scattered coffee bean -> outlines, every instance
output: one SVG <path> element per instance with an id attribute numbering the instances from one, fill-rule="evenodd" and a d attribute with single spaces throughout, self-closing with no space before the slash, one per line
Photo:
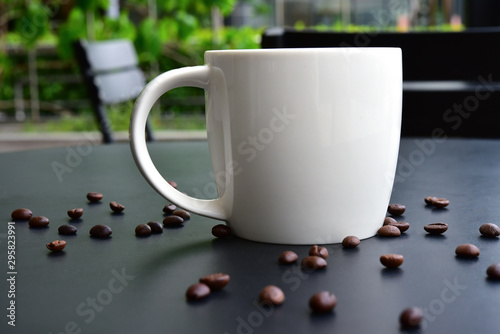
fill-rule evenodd
<path id="1" fill-rule="evenodd" d="M 318 256 L 324 258 L 322 259 L 327 259 L 329 254 L 328 255 L 328 250 L 324 247 L 319 246 L 317 245 L 313 245 L 309 251 L 309 255 L 312 256 Z"/>
<path id="2" fill-rule="evenodd" d="M 482 225 L 481 225 L 479 229 L 480 232 L 483 236 L 488 237 L 498 237 L 500 234 L 500 226 L 499 228 L 496 224 L 490 223 L 486 223 Z"/>
<path id="3" fill-rule="evenodd" d="M 392 215 L 397 216 L 401 215 L 405 212 L 406 208 L 404 205 L 400 204 L 389 204 L 388 209 L 387 211 Z"/>
<path id="4" fill-rule="evenodd" d="M 397 227 L 400 231 L 402 233 L 408 230 L 410 226 L 411 225 L 407 222 L 396 222 L 394 223 L 390 223 L 386 225 L 388 225 Z"/>
<path id="5" fill-rule="evenodd" d="M 437 200 L 437 197 L 429 196 L 427 197 L 425 197 L 424 200 L 427 205 L 432 205 L 432 202 L 435 200 Z"/>
<path id="6" fill-rule="evenodd" d="M 184 220 L 182 217 L 174 215 L 164 218 L 163 223 L 163 225 L 166 227 L 179 227 L 183 225 L 184 221 Z"/>
<path id="7" fill-rule="evenodd" d="M 346 248 L 353 248 L 357 247 L 360 243 L 360 239 L 358 237 L 354 236 L 348 236 L 344 238 L 342 242 L 342 246 Z"/>
<path id="8" fill-rule="evenodd" d="M 291 251 L 284 251 L 280 256 L 278 260 L 279 263 L 284 264 L 290 264 L 294 263 L 298 260 L 298 256 L 295 252 Z"/>
<path id="9" fill-rule="evenodd" d="M 385 216 L 383 225 L 387 225 L 391 223 L 397 223 L 397 222 L 394 218 L 390 217 L 386 217 Z"/>
<path id="10" fill-rule="evenodd" d="M 448 227 L 448 224 L 444 223 L 433 223 L 424 226 L 424 230 L 431 234 L 438 235 L 436 234 L 441 234 L 447 231 Z"/>
<path id="11" fill-rule="evenodd" d="M 88 193 L 87 194 L 87 198 L 91 203 L 95 203 L 100 201 L 103 197 L 103 194 L 96 192 L 90 192 Z"/>
<path id="12" fill-rule="evenodd" d="M 173 212 L 177 209 L 176 205 L 172 204 L 168 204 L 163 207 L 163 212 L 167 214 L 173 214 Z"/>
<path id="13" fill-rule="evenodd" d="M 152 231 L 151 227 L 147 224 L 140 224 L 136 226 L 135 231 L 136 236 L 140 236 L 142 237 L 151 235 Z"/>
<path id="14" fill-rule="evenodd" d="M 33 215 L 32 211 L 26 208 L 20 208 L 15 210 L 11 213 L 11 215 L 12 219 L 17 220 L 29 220 Z"/>
<path id="15" fill-rule="evenodd" d="M 178 188 L 178 184 L 174 181 L 168 181 L 168 182 L 172 187 L 176 189 Z"/>
<path id="16" fill-rule="evenodd" d="M 488 277 L 491 279 L 498 280 L 500 280 L 500 263 L 495 263 L 493 264 L 492 264 L 488 267 L 486 272 Z"/>
<path id="17" fill-rule="evenodd" d="M 401 235 L 401 231 L 396 227 L 391 225 L 385 225 L 380 228 L 379 229 L 377 233 L 380 237 L 397 237 Z"/>
<path id="18" fill-rule="evenodd" d="M 206 284 L 202 283 L 195 283 L 188 288 L 186 292 L 186 297 L 188 301 L 193 301 L 202 299 L 207 297 L 210 293 L 210 289 Z"/>
<path id="19" fill-rule="evenodd" d="M 325 313 L 330 311 L 334 309 L 337 303 L 337 300 L 335 295 L 327 291 L 322 291 L 315 294 L 310 298 L 309 303 L 310 308 L 316 313 Z"/>
<path id="20" fill-rule="evenodd" d="M 90 229 L 90 235 L 95 238 L 107 238 L 111 236 L 112 232 L 111 228 L 108 226 L 99 224 L 94 226 Z"/>
<path id="21" fill-rule="evenodd" d="M 109 203 L 109 205 L 111 209 L 114 213 L 119 213 L 121 212 L 126 208 L 121 204 L 117 202 L 113 201 Z"/>
<path id="22" fill-rule="evenodd" d="M 62 240 L 56 240 L 46 244 L 46 247 L 50 250 L 54 252 L 58 252 L 64 249 L 66 245 L 66 241 Z"/>
<path id="23" fill-rule="evenodd" d="M 447 207 L 450 203 L 449 200 L 448 200 L 444 198 L 435 198 L 437 199 L 433 199 L 431 204 L 435 207 L 438 208 L 443 208 Z"/>
<path id="24" fill-rule="evenodd" d="M 83 208 L 73 208 L 75 209 L 68 210 L 67 213 L 68 216 L 73 219 L 77 219 L 81 217 L 83 214 Z"/>
<path id="25" fill-rule="evenodd" d="M 61 235 L 73 235 L 77 233 L 77 229 L 75 226 L 71 225 L 61 225 L 58 229 L 58 233 Z"/>
<path id="26" fill-rule="evenodd" d="M 188 211 L 180 209 L 173 211 L 173 215 L 181 217 L 185 222 L 185 220 L 189 220 L 191 215 L 190 214 Z"/>
<path id="27" fill-rule="evenodd" d="M 285 296 L 283 292 L 279 287 L 272 285 L 268 285 L 260 292 L 259 296 L 259 300 L 264 303 L 270 303 L 274 305 L 278 305 L 283 303 L 285 299 Z"/>
<path id="28" fill-rule="evenodd" d="M 208 275 L 200 278 L 198 282 L 206 284 L 212 291 L 214 291 L 219 290 L 223 288 L 228 284 L 230 280 L 230 276 L 228 274 L 220 273 L 216 273 L 214 274 Z"/>
<path id="29" fill-rule="evenodd" d="M 220 224 L 213 226 L 213 227 L 211 231 L 212 235 L 218 238 L 225 238 L 230 236 L 231 235 L 231 231 L 230 227 L 224 224 Z"/>
<path id="30" fill-rule="evenodd" d="M 41 216 L 35 216 L 29 219 L 29 226 L 32 227 L 45 227 L 49 225 L 49 220 L 47 217 Z"/>
<path id="31" fill-rule="evenodd" d="M 423 318 L 423 313 L 420 308 L 416 307 L 412 307 L 405 309 L 400 315 L 400 324 L 404 327 L 408 328 L 409 327 L 415 327 L 419 326 Z"/>
<path id="32" fill-rule="evenodd" d="M 464 244 L 457 246 L 457 247 L 455 251 L 456 255 L 460 257 L 473 258 L 477 257 L 480 255 L 480 251 L 475 245 L 471 244 Z"/>
<path id="33" fill-rule="evenodd" d="M 324 258 L 317 256 L 308 256 L 303 259 L 301 263 L 301 267 L 306 270 L 317 270 L 325 268 L 327 266 L 327 262 Z"/>
<path id="34" fill-rule="evenodd" d="M 163 226 L 160 222 L 156 221 L 151 221 L 147 223 L 151 229 L 151 233 L 156 234 L 162 233 L 163 231 Z"/>
<path id="35" fill-rule="evenodd" d="M 380 256 L 380 261 L 385 267 L 390 268 L 396 268 L 400 266 L 403 263 L 404 259 L 403 255 L 395 254 L 385 254 Z"/>

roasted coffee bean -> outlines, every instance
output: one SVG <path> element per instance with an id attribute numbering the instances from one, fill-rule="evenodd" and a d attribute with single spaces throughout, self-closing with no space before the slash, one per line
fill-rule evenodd
<path id="1" fill-rule="evenodd" d="M 312 256 L 318 256 L 324 258 L 322 259 L 327 259 L 329 254 L 328 255 L 328 250 L 324 247 L 319 246 L 317 245 L 313 245 L 309 251 L 309 255 Z"/>
<path id="2" fill-rule="evenodd" d="M 190 214 L 188 211 L 180 209 L 173 211 L 173 215 L 181 217 L 185 222 L 185 220 L 189 220 L 191 215 Z"/>
<path id="3" fill-rule="evenodd" d="M 15 210 L 11 213 L 11 215 L 12 219 L 17 220 L 29 220 L 33 215 L 32 211 L 26 208 L 20 208 Z"/>
<path id="4" fill-rule="evenodd" d="M 162 233 L 163 231 L 163 226 L 160 222 L 156 221 L 151 221 L 147 223 L 151 229 L 151 233 L 156 234 Z"/>
<path id="5" fill-rule="evenodd" d="M 167 214 L 173 214 L 173 212 L 177 209 L 176 205 L 172 204 L 168 204 L 163 207 L 163 212 Z"/>
<path id="6" fill-rule="evenodd" d="M 29 226 L 32 227 L 45 227 L 49 225 L 49 220 L 47 217 L 41 216 L 35 216 L 29 219 Z"/>
<path id="7" fill-rule="evenodd" d="M 58 252 L 64 249 L 66 245 L 66 241 L 62 240 L 56 240 L 46 244 L 46 247 L 50 250 L 54 252 Z"/>
<path id="8" fill-rule="evenodd" d="M 90 202 L 94 203 L 98 202 L 103 198 L 103 194 L 96 192 L 90 192 L 88 193 L 87 194 L 87 198 Z"/>
<path id="9" fill-rule="evenodd" d="M 400 204 L 389 204 L 388 209 L 387 211 L 392 215 L 397 216 L 401 215 L 405 212 L 406 208 L 404 205 Z"/>
<path id="10" fill-rule="evenodd" d="M 295 252 L 291 251 L 284 251 L 280 256 L 278 260 L 280 264 L 289 264 L 294 263 L 298 260 L 298 256 Z"/>
<path id="11" fill-rule="evenodd" d="M 112 232 L 111 228 L 108 226 L 99 224 L 94 226 L 90 229 L 90 235 L 95 238 L 107 238 L 111 236 Z"/>
<path id="12" fill-rule="evenodd" d="M 325 313 L 330 311 L 334 309 L 337 304 L 337 300 L 335 295 L 327 291 L 322 291 L 315 294 L 310 298 L 309 303 L 310 308 L 316 313 Z"/>
<path id="13" fill-rule="evenodd" d="M 174 181 L 168 181 L 168 182 L 173 188 L 177 189 L 178 187 L 177 183 Z"/>
<path id="14" fill-rule="evenodd" d="M 183 225 L 184 221 L 184 220 L 182 217 L 174 215 L 164 218 L 163 223 L 163 225 L 166 227 L 179 227 Z"/>
<path id="15" fill-rule="evenodd" d="M 479 229 L 480 232 L 483 236 L 488 237 L 496 237 L 500 235 L 500 226 L 499 228 L 496 224 L 490 223 L 486 223 L 482 225 L 481 225 Z"/>
<path id="16" fill-rule="evenodd" d="M 458 246 L 457 245 L 455 252 L 458 257 L 474 258 L 479 256 L 480 255 L 480 251 L 475 245 L 471 244 L 462 244 Z"/>
<path id="17" fill-rule="evenodd" d="M 492 264 L 488 267 L 486 272 L 488 277 L 491 279 L 498 280 L 500 280 L 500 263 L 495 263 L 493 264 Z"/>
<path id="18" fill-rule="evenodd" d="M 268 285 L 260 292 L 259 296 L 259 300 L 264 303 L 270 303 L 274 305 L 278 305 L 283 303 L 285 299 L 285 296 L 283 292 L 279 287 L 272 285 Z"/>
<path id="19" fill-rule="evenodd" d="M 427 198 L 426 196 L 424 200 L 427 205 L 432 205 L 432 203 L 433 201 L 438 199 L 437 197 L 429 196 Z"/>
<path id="20" fill-rule="evenodd" d="M 61 235 L 73 235 L 77 233 L 77 229 L 75 226 L 71 225 L 61 225 L 58 229 L 58 233 Z"/>
<path id="21" fill-rule="evenodd" d="M 444 223 L 433 223 L 424 226 L 424 230 L 431 234 L 436 234 L 434 235 L 441 234 L 447 231 L 448 227 L 448 224 Z"/>
<path id="22" fill-rule="evenodd" d="M 81 217 L 83 214 L 83 208 L 73 208 L 75 209 L 68 210 L 67 213 L 69 217 L 73 219 L 77 219 Z"/>
<path id="23" fill-rule="evenodd" d="M 397 237 L 401 235 L 401 231 L 396 227 L 391 225 L 385 225 L 380 228 L 379 229 L 377 233 L 380 237 Z"/>
<path id="24" fill-rule="evenodd" d="M 410 226 L 411 225 L 407 222 L 397 222 L 393 223 L 386 224 L 388 225 L 397 227 L 402 233 L 408 230 Z"/>
<path id="25" fill-rule="evenodd" d="M 325 268 L 327 266 L 327 262 L 324 258 L 317 256 L 308 256 L 303 259 L 301 263 L 301 267 L 306 270 L 317 270 Z"/>
<path id="26" fill-rule="evenodd" d="M 136 236 L 147 236 L 151 235 L 152 231 L 151 227 L 147 224 L 140 224 L 136 226 L 135 231 Z"/>
<path id="27" fill-rule="evenodd" d="M 211 231 L 212 235 L 219 238 L 225 238 L 230 236 L 231 235 L 231 231 L 230 227 L 224 224 L 220 224 L 213 226 L 213 227 Z"/>
<path id="28" fill-rule="evenodd" d="M 446 207 L 450 204 L 449 200 L 448 200 L 444 198 L 434 198 L 431 203 L 434 207 L 438 208 L 442 208 Z"/>
<path id="29" fill-rule="evenodd" d="M 219 290 L 223 288 L 228 284 L 230 280 L 230 276 L 228 274 L 220 273 L 216 273 L 214 274 L 208 275 L 200 278 L 198 282 L 206 284 L 209 287 L 211 291 L 214 291 Z"/>
<path id="30" fill-rule="evenodd" d="M 390 268 L 396 268 L 400 266 L 403 263 L 404 259 L 403 255 L 395 254 L 385 254 L 380 256 L 380 261 L 385 267 Z"/>
<path id="31" fill-rule="evenodd" d="M 358 237 L 354 236 L 348 236 L 344 238 L 342 242 L 342 246 L 346 248 L 353 248 L 357 247 L 360 243 L 360 239 Z"/>
<path id="32" fill-rule="evenodd" d="M 406 328 L 419 326 L 423 318 L 423 313 L 420 308 L 416 307 L 411 307 L 404 310 L 403 311 L 400 315 L 400 323 L 402 327 L 406 327 Z"/>
<path id="33" fill-rule="evenodd" d="M 109 203 L 109 205 L 111 209 L 114 213 L 119 213 L 121 212 L 126 208 L 121 204 L 117 202 L 113 201 Z"/>
<path id="34" fill-rule="evenodd" d="M 207 297 L 210 293 L 210 289 L 206 284 L 202 283 L 195 283 L 188 288 L 186 292 L 186 297 L 188 301 L 193 301 L 202 299 Z"/>
<path id="35" fill-rule="evenodd" d="M 391 223 L 397 223 L 397 222 L 394 218 L 390 217 L 386 217 L 385 216 L 383 225 L 387 225 Z"/>

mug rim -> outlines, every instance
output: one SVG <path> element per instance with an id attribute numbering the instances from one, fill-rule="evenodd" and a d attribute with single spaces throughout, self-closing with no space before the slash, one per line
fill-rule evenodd
<path id="1" fill-rule="evenodd" d="M 302 48 L 272 48 L 242 49 L 233 49 L 213 50 L 209 50 L 205 51 L 205 55 L 214 54 L 242 54 L 246 53 L 265 54 L 274 54 L 278 53 L 282 54 L 291 53 L 295 54 L 300 53 L 324 53 L 331 52 L 335 53 L 349 51 L 347 52 L 366 51 L 374 51 L 372 52 L 381 51 L 399 51 L 403 50 L 399 47 L 306 47 Z"/>

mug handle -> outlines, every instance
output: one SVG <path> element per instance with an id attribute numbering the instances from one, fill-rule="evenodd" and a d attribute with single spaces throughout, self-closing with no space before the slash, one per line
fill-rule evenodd
<path id="1" fill-rule="evenodd" d="M 147 84 L 137 99 L 135 103 L 131 118 L 129 133 L 131 150 L 135 161 L 141 172 L 152 187 L 159 193 L 173 203 L 191 212 L 219 220 L 228 220 L 222 204 L 221 197 L 209 200 L 198 199 L 187 195 L 177 190 L 166 181 L 159 172 L 153 163 L 148 151 L 145 138 L 145 132 L 146 122 L 151 109 L 160 96 L 172 89 L 184 86 L 190 86 L 200 88 L 206 90 L 210 83 L 211 69 L 206 65 L 186 67 L 169 71 L 160 75 Z"/>

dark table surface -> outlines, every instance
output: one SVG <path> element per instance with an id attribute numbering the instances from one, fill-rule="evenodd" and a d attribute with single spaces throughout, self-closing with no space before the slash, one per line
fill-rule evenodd
<path id="1" fill-rule="evenodd" d="M 164 230 L 162 234 L 139 239 L 134 233 L 135 225 L 153 220 L 161 221 L 166 201 L 150 188 L 135 166 L 128 145 L 96 146 L 82 142 L 78 147 L 0 154 L 1 202 L 0 246 L 3 276 L 0 285 L 1 333 L 356 333 L 500 333 L 500 282 L 488 280 L 484 271 L 491 263 L 500 262 L 500 240 L 480 237 L 479 225 L 488 222 L 498 223 L 500 218 L 500 141 L 448 139 L 437 142 L 431 139 L 403 139 L 401 146 L 397 176 L 391 202 L 406 204 L 407 212 L 397 220 L 410 222 L 411 228 L 399 238 L 386 239 L 375 237 L 365 240 L 354 250 L 343 249 L 340 245 L 326 245 L 330 254 L 326 270 L 310 273 L 304 272 L 296 265 L 278 265 L 277 258 L 284 250 L 294 250 L 301 258 L 308 254 L 309 246 L 290 246 L 256 243 L 237 238 L 217 239 L 211 235 L 211 227 L 220 222 L 194 215 L 182 228 Z M 177 181 L 180 190 L 192 194 L 210 195 L 212 187 L 207 142 L 174 142 L 149 144 L 153 160 L 168 179 Z M 188 303 L 185 298 L 185 290 L 201 276 L 218 272 L 228 273 L 231 277 L 229 285 L 200 302 Z M 15 225 L 15 268 L 8 269 L 8 224 L 11 212 L 20 207 L 30 208 L 34 214 L 50 217 L 49 228 L 31 229 L 26 221 L 16 221 Z M 329 290 L 337 296 L 338 304 L 332 314 L 313 315 L 308 307 L 309 296 L 320 290 Z M 262 307 L 257 301 L 259 291 L 268 283 L 281 287 L 287 297 L 280 307 Z M 408 306 L 419 306 L 425 313 L 420 329 L 409 331 L 399 327 L 399 313 Z M 59 236 L 57 230 L 60 225 L 70 223 L 65 211 L 79 207 L 85 209 L 81 220 L 71 223 L 79 228 L 76 236 Z M 455 247 L 463 243 L 473 243 L 482 251 L 478 259 L 463 259 L 455 257 Z M 405 256 L 404 264 L 397 270 L 384 269 L 379 260 L 380 254 L 399 253 Z M 109 240 L 97 240 L 89 237 L 89 229 L 96 224 L 108 224 L 114 232 Z M 433 222 L 447 222 L 450 229 L 442 236 L 429 236 L 422 227 Z M 424 204 L 425 196 L 436 196 L 448 198 L 451 203 L 447 209 L 432 209 Z M 67 240 L 67 246 L 62 253 L 50 253 L 44 244 L 57 239 Z M 91 191 L 104 193 L 102 204 L 89 204 L 85 194 Z M 113 215 L 108 205 L 111 200 L 126 205 L 123 215 Z M 15 300 L 15 327 L 8 325 L 9 304 Z M 11 275 L 15 280 L 15 296 L 9 294 Z"/>

